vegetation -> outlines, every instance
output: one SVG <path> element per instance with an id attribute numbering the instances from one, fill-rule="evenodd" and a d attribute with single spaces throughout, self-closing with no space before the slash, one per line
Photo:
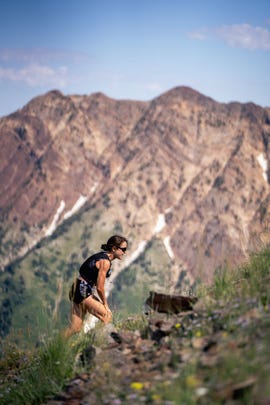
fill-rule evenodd
<path id="1" fill-rule="evenodd" d="M 31 351 L 21 351 L 14 345 L 3 342 L 0 365 L 1 377 L 1 393 L 0 402 L 4 404 L 39 404 L 63 389 L 64 385 L 72 376 L 85 373 L 89 376 L 87 392 L 91 393 L 99 403 L 118 404 L 140 403 L 155 404 L 208 404 L 222 404 L 226 403 L 247 404 L 264 404 L 269 402 L 270 394 L 269 344 L 270 338 L 270 293 L 269 289 L 270 271 L 270 250 L 265 248 L 261 252 L 251 255 L 250 261 L 233 271 L 226 269 L 219 269 L 211 286 L 198 285 L 196 290 L 199 300 L 193 312 L 179 315 L 171 315 L 164 318 L 170 326 L 166 333 L 158 340 L 152 340 L 149 331 L 149 319 L 141 313 L 125 319 L 115 316 L 115 327 L 119 334 L 127 334 L 127 342 L 133 332 L 135 337 L 140 335 L 143 343 L 137 340 L 137 350 L 135 344 L 126 345 L 125 350 L 119 351 L 124 360 L 119 361 L 120 366 L 116 367 L 117 356 L 110 350 L 98 350 L 106 348 L 108 344 L 106 329 L 99 324 L 87 334 L 81 334 L 66 341 L 57 335 L 45 339 L 40 346 Z M 82 354 L 87 348 L 93 348 L 97 361 L 88 363 L 80 361 Z M 132 367 L 130 373 L 127 367 Z"/>
<path id="2" fill-rule="evenodd" d="M 0 306 L 1 310 L 0 323 L 0 336 L 22 347 L 31 347 L 40 343 L 47 330 L 58 329 L 68 322 L 70 306 L 68 298 L 68 290 L 83 260 L 93 252 L 105 240 L 108 233 L 104 225 L 99 227 L 94 225 L 98 218 L 97 213 L 98 209 L 92 210 L 87 209 L 82 213 L 77 215 L 76 220 L 72 218 L 57 229 L 58 238 L 54 235 L 41 243 L 21 260 L 11 265 L 0 276 Z M 149 285 L 156 290 L 163 286 L 170 286 L 171 262 L 162 242 L 156 237 L 147 246 L 144 252 L 126 269 L 117 277 L 114 288 L 109 299 L 111 307 L 119 312 L 119 317 L 125 317 L 142 311 L 144 302 L 149 292 Z M 115 229 L 111 232 L 120 232 L 122 228 L 120 222 L 115 221 Z M 92 245 L 91 240 L 92 234 L 95 239 L 95 246 Z"/>
<path id="3" fill-rule="evenodd" d="M 51 339 L 47 337 L 47 341 L 43 343 L 41 347 L 37 349 L 32 353 L 20 351 L 16 346 L 5 344 L 2 350 L 2 359 L 0 365 L 0 369 L 2 378 L 1 383 L 2 387 L 0 401 L 3 405 L 6 404 L 14 405 L 19 404 L 39 404 L 49 395 L 56 393 L 61 389 L 66 379 L 72 376 L 74 357 L 75 352 L 72 347 L 66 344 L 59 335 Z"/>

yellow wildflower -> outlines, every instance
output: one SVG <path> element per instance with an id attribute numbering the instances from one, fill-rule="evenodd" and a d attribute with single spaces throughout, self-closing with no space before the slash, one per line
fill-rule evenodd
<path id="1" fill-rule="evenodd" d="M 188 375 L 190 376 L 187 376 L 186 380 L 186 384 L 187 386 L 192 388 L 195 387 L 199 386 L 201 382 L 197 377 L 198 376 L 192 375 Z"/>
<path id="2" fill-rule="evenodd" d="M 181 327 L 181 323 L 177 323 L 176 325 L 175 323 L 175 328 L 178 329 Z"/>
<path id="3" fill-rule="evenodd" d="M 104 361 L 103 366 L 104 371 L 107 371 L 111 368 L 110 363 L 106 362 L 105 362 Z"/>
<path id="4" fill-rule="evenodd" d="M 132 382 L 134 383 L 130 383 L 132 384 L 130 385 L 132 389 L 137 390 L 142 390 L 144 386 L 144 384 L 140 382 Z"/>
<path id="5" fill-rule="evenodd" d="M 161 401 L 161 396 L 157 394 L 153 394 L 152 397 L 151 397 L 154 402 L 158 402 Z"/>
<path id="6" fill-rule="evenodd" d="M 202 335 L 201 331 L 197 331 L 195 334 L 196 337 L 201 337 Z"/>
<path id="7" fill-rule="evenodd" d="M 163 387 L 167 387 L 171 385 L 171 381 L 166 380 L 166 382 L 165 380 L 162 384 Z"/>

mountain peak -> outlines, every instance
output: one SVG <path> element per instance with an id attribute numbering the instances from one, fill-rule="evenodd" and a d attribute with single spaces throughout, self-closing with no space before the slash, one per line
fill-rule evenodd
<path id="1" fill-rule="evenodd" d="M 115 100 L 99 92 L 88 96 L 64 96 L 59 90 L 54 90 L 34 99 L 15 115 L 0 120 L 1 184 L 5 185 L 0 201 L 3 217 L 5 247 L 1 260 L 6 265 L 19 251 L 9 248 L 8 239 L 23 241 L 20 252 L 24 252 L 28 245 L 42 239 L 53 222 L 57 228 L 80 201 L 90 201 L 94 205 L 106 197 L 111 201 L 104 205 L 103 220 L 111 230 L 116 222 L 130 234 L 135 229 L 134 243 L 152 239 L 156 234 L 156 224 L 161 214 L 164 224 L 162 231 L 158 232 L 170 257 L 178 261 L 196 277 L 200 263 L 197 250 L 203 245 L 203 259 L 207 268 L 205 277 L 210 277 L 215 267 L 222 263 L 222 252 L 235 251 L 235 257 L 243 257 L 239 241 L 243 228 L 261 230 L 270 210 L 268 171 L 270 127 L 269 111 L 253 104 L 221 104 L 189 87 L 181 86 L 170 90 L 150 102 Z M 248 249 L 250 242 L 248 237 L 243 248 Z"/>

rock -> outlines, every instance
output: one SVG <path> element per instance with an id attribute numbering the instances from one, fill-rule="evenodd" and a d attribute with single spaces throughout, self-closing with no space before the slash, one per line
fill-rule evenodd
<path id="1" fill-rule="evenodd" d="M 171 334 L 174 329 L 174 324 L 175 326 L 176 321 L 174 318 L 170 317 L 169 319 L 164 316 L 155 316 L 149 318 L 149 328 L 150 338 L 155 341 L 159 343 L 160 343 L 161 339 Z"/>
<path id="2" fill-rule="evenodd" d="M 219 399 L 232 400 L 239 400 L 244 398 L 247 393 L 247 392 L 252 390 L 257 380 L 256 377 L 250 377 L 246 379 L 246 380 L 236 384 L 234 384 L 231 382 L 226 383 L 222 386 L 216 388 L 216 394 Z"/>
<path id="3" fill-rule="evenodd" d="M 116 342 L 120 347 L 121 345 L 121 349 L 126 351 L 127 353 L 127 347 L 136 348 L 141 339 L 139 331 L 133 331 L 135 332 L 128 331 L 124 331 L 118 332 L 114 331 L 110 333 L 110 335 L 114 342 Z"/>
<path id="4" fill-rule="evenodd" d="M 81 362 L 84 367 L 92 364 L 94 359 L 96 355 L 96 348 L 91 345 L 87 346 L 89 347 L 84 348 L 80 354 L 79 353 L 79 358 Z"/>
<path id="5" fill-rule="evenodd" d="M 198 300 L 196 297 L 192 297 L 173 295 L 162 294 L 157 292 L 151 291 L 149 296 L 144 303 L 154 310 L 161 313 L 173 314 L 177 314 L 183 311 L 192 310 L 193 306 Z"/>

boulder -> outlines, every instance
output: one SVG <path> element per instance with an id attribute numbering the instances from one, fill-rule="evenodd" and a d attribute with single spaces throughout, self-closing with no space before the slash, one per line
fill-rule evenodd
<path id="1" fill-rule="evenodd" d="M 183 311 L 188 311 L 193 309 L 193 305 L 199 300 L 195 297 L 192 297 L 176 295 L 169 295 L 155 292 L 151 291 L 149 296 L 145 302 L 146 305 L 155 311 L 162 313 L 177 314 Z"/>

